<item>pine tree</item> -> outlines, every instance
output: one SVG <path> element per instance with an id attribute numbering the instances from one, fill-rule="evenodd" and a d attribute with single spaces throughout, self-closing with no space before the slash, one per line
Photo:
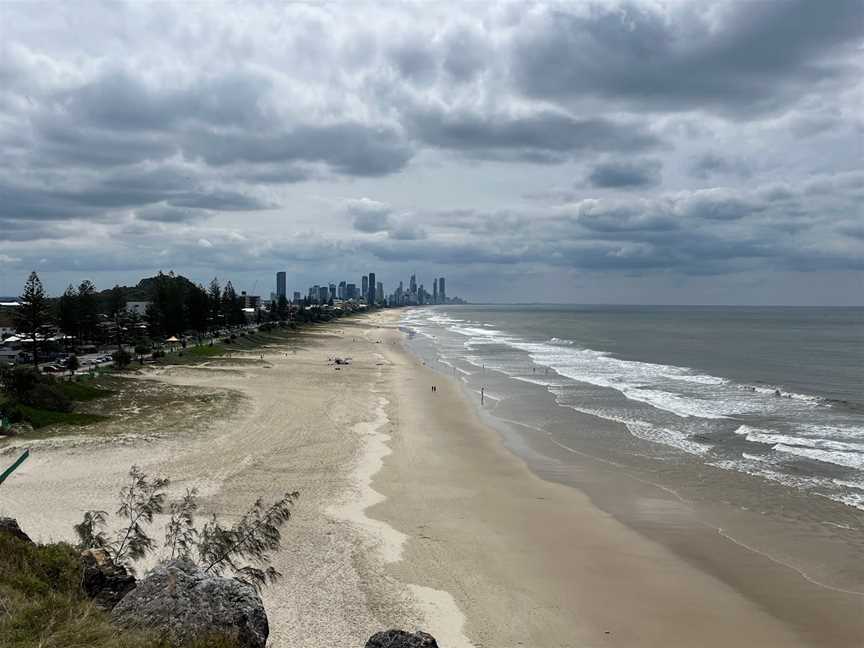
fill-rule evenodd
<path id="1" fill-rule="evenodd" d="M 96 287 L 91 281 L 85 280 L 78 286 L 78 298 L 79 320 L 80 326 L 79 337 L 82 338 L 92 339 L 95 331 L 98 319 L 98 306 L 96 294 Z"/>
<path id="2" fill-rule="evenodd" d="M 209 286 L 208 295 L 210 310 L 210 320 L 211 328 L 215 329 L 219 327 L 220 321 L 222 320 L 221 313 L 221 303 L 222 295 L 220 285 L 217 278 L 214 277 Z"/>
<path id="3" fill-rule="evenodd" d="M 116 285 L 111 290 L 108 296 L 108 312 L 111 318 L 115 318 L 125 310 L 127 301 L 123 289 L 118 286 L 120 285 Z"/>
<path id="4" fill-rule="evenodd" d="M 15 312 L 15 324 L 17 332 L 23 334 L 32 341 L 32 354 L 34 368 L 38 368 L 39 334 L 44 326 L 49 323 L 49 308 L 42 284 L 35 270 L 30 275 L 25 284 L 24 291 L 19 300 L 20 305 Z"/>
<path id="5" fill-rule="evenodd" d="M 78 297 L 74 287 L 70 284 L 58 301 L 57 312 L 57 319 L 60 328 L 65 337 L 64 341 L 68 341 L 70 337 L 74 338 L 78 335 L 80 327 L 80 316 L 78 304 Z"/>

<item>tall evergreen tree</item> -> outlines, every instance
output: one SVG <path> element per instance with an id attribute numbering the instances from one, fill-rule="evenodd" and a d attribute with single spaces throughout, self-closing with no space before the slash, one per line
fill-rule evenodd
<path id="1" fill-rule="evenodd" d="M 222 296 L 220 285 L 217 278 L 214 277 L 212 281 L 209 283 L 208 296 L 210 311 L 211 328 L 217 328 L 221 320 Z"/>
<path id="2" fill-rule="evenodd" d="M 49 315 L 50 311 L 42 284 L 35 270 L 30 275 L 25 284 L 23 293 L 19 299 L 19 306 L 16 310 L 14 319 L 17 332 L 23 334 L 32 341 L 32 355 L 34 368 L 38 368 L 38 355 L 40 344 L 39 335 L 44 327 L 49 323 Z"/>
<path id="3" fill-rule="evenodd" d="M 120 285 L 116 285 L 111 290 L 108 296 L 108 313 L 113 320 L 115 318 L 125 310 L 127 301 L 123 289 L 118 286 Z"/>
<path id="4" fill-rule="evenodd" d="M 279 321 L 286 321 L 289 317 L 289 308 L 288 301 L 285 295 L 280 295 L 278 298 L 277 313 L 277 317 Z"/>
<path id="5" fill-rule="evenodd" d="M 228 281 L 225 286 L 222 296 L 222 313 L 227 324 L 234 326 L 240 325 L 245 323 L 245 317 L 242 309 L 243 306 L 233 287 L 232 283 Z"/>
<path id="6" fill-rule="evenodd" d="M 186 296 L 186 316 L 188 324 L 191 328 L 200 333 L 205 333 L 208 328 L 210 309 L 208 294 L 203 287 L 199 285 L 189 289 Z"/>
<path id="7" fill-rule="evenodd" d="M 78 301 L 78 296 L 74 287 L 70 284 L 58 301 L 57 308 L 57 320 L 61 331 L 67 339 L 70 337 L 75 337 L 79 334 L 80 326 L 80 317 Z"/>
<path id="8" fill-rule="evenodd" d="M 79 337 L 89 339 L 93 338 L 98 320 L 98 304 L 96 294 L 96 287 L 91 281 L 85 280 L 79 285 L 78 289 L 79 331 Z"/>

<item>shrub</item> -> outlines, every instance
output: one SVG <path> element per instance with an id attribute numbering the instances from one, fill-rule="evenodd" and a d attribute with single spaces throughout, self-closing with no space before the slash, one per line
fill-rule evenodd
<path id="1" fill-rule="evenodd" d="M 61 412 L 71 412 L 73 408 L 71 400 L 64 394 L 58 386 L 46 383 L 39 383 L 20 401 L 26 404 L 38 408 Z"/>
<path id="2" fill-rule="evenodd" d="M 4 417 L 11 423 L 17 423 L 24 420 L 24 414 L 16 403 L 12 402 L 7 402 L 3 403 L 0 403 L 0 416 Z"/>
<path id="3" fill-rule="evenodd" d="M 290 520 L 292 508 L 299 496 L 298 492 L 287 493 L 267 507 L 260 498 L 230 528 L 221 525 L 215 514 L 199 528 L 194 524 L 197 507 L 197 489 L 187 490 L 183 499 L 169 504 L 170 516 L 162 549 L 172 557 L 184 557 L 198 564 L 206 572 L 218 575 L 226 573 L 258 589 L 279 579 L 281 575 L 271 564 L 270 551 L 277 550 L 281 543 L 281 527 Z M 133 571 L 133 563 L 157 549 L 156 541 L 147 533 L 147 528 L 164 508 L 169 480 L 162 478 L 151 478 L 134 465 L 129 472 L 130 481 L 119 493 L 120 506 L 115 516 L 123 523 L 113 534 L 106 531 L 109 513 L 99 510 L 86 511 L 81 522 L 73 527 L 79 539 L 78 549 L 104 548 L 116 562 Z"/>
<path id="4" fill-rule="evenodd" d="M 125 350 L 121 350 L 113 353 L 112 357 L 116 365 L 122 368 L 128 366 L 132 360 L 132 356 Z"/>
<path id="5" fill-rule="evenodd" d="M 49 379 L 32 368 L 6 368 L 0 369 L 0 385 L 3 389 L 12 399 L 25 402 L 27 397 L 33 390 L 37 384 L 44 382 Z"/>

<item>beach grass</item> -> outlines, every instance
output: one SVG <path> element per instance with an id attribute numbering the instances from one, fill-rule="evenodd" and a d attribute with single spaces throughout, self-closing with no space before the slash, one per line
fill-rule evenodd
<path id="1" fill-rule="evenodd" d="M 77 550 L 69 544 L 62 543 L 35 545 L 0 531 L 0 643 L 8 648 L 169 648 L 170 643 L 166 640 L 143 631 L 118 630 L 109 620 L 108 613 L 96 607 L 86 596 L 81 588 L 83 568 Z M 208 637 L 192 644 L 187 648 L 236 648 L 236 643 L 223 637 Z"/>
<path id="2" fill-rule="evenodd" d="M 21 404 L 18 407 L 26 419 L 36 429 L 57 425 L 78 426 L 84 426 L 108 420 L 110 417 L 96 414 L 77 412 L 62 412 L 38 408 Z"/>
<path id="3" fill-rule="evenodd" d="M 57 384 L 65 396 L 71 400 L 81 402 L 85 402 L 107 397 L 113 395 L 114 391 L 104 388 L 92 382 L 62 382 Z"/>

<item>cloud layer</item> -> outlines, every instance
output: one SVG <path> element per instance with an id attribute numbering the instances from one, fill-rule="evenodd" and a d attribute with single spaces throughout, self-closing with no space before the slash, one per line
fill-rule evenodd
<path id="1" fill-rule="evenodd" d="M 0 294 L 15 292 L 31 267 L 43 271 L 53 291 L 90 272 L 128 276 L 171 266 L 198 279 L 234 271 L 271 283 L 270 272 L 288 267 L 298 287 L 372 269 L 395 283 L 408 270 L 449 275 L 451 288 L 476 299 L 518 297 L 511 273 L 560 283 L 560 298 L 579 300 L 580 292 L 568 292 L 573 272 L 594 273 L 598 281 L 679 282 L 681 277 L 728 277 L 731 286 L 741 274 L 821 273 L 847 292 L 860 286 L 864 246 L 861 177 L 864 10 L 859 2 L 663 3 L 645 2 L 559 3 L 333 5 L 82 3 L 46 12 L 36 5 L 6 3 L 0 10 L 4 34 L 0 50 Z"/>

